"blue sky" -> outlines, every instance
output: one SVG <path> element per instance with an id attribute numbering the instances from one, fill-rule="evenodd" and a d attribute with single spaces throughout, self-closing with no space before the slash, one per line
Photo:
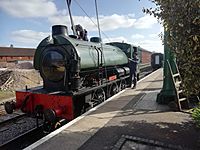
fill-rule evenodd
<path id="1" fill-rule="evenodd" d="M 12 44 L 16 47 L 31 47 L 35 48 L 43 38 L 51 34 L 51 26 L 55 24 L 64 24 L 68 26 L 69 33 L 72 33 L 70 29 L 70 24 L 68 12 L 66 8 L 66 0 L 0 0 L 0 17 L 1 21 L 0 25 L 1 31 L 0 42 L 0 46 L 8 46 Z M 149 8 L 155 6 L 148 0 L 97 0 L 99 13 L 100 23 L 101 30 L 107 35 L 102 34 L 103 42 L 116 41 L 122 41 L 138 45 L 150 51 L 163 52 L 163 46 L 159 36 L 158 36 L 163 30 L 162 26 L 160 25 L 154 17 L 147 15 L 142 12 L 142 8 Z M 94 22 L 96 22 L 95 7 L 94 0 L 72 0 L 71 7 L 72 12 L 75 24 L 81 24 L 88 32 L 88 37 L 98 36 L 97 28 L 80 8 L 78 4 L 83 8 Z"/>

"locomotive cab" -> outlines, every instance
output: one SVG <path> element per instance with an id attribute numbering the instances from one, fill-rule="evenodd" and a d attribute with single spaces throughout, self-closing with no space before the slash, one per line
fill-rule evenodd
<path id="1" fill-rule="evenodd" d="M 110 43 L 106 43 L 109 45 L 115 46 L 120 48 L 126 55 L 129 59 L 133 59 L 134 52 L 135 53 L 137 53 L 137 56 L 139 60 L 138 61 L 139 65 L 141 60 L 140 57 L 141 59 L 141 51 L 138 47 L 131 44 L 120 42 L 112 42 Z M 140 72 L 140 68 L 138 64 L 136 69 L 137 73 L 137 80 L 139 80 Z"/>

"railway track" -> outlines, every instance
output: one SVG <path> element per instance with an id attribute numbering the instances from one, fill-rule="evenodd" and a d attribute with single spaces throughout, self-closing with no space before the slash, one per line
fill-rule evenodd
<path id="1" fill-rule="evenodd" d="M 9 149 L 13 149 L 17 150 L 18 149 L 22 149 L 33 143 L 41 138 L 45 135 L 43 131 L 42 124 L 43 126 L 43 120 L 38 120 L 38 123 L 37 120 L 34 118 L 30 118 L 32 117 L 28 116 L 20 111 L 15 112 L 12 114 L 6 114 L 6 112 L 4 108 L 4 103 L 7 101 L 11 101 L 14 99 L 13 98 L 2 101 L 0 104 L 0 149 L 5 149 L 5 150 Z"/>
<path id="2" fill-rule="evenodd" d="M 0 121 L 0 132 L 1 136 L 0 137 L 0 149 L 22 149 L 22 148 L 27 146 L 39 138 L 40 138 L 45 135 L 42 135 L 42 127 L 43 121 L 41 120 L 40 119 L 37 125 L 36 120 L 36 119 L 19 112 L 20 113 L 15 113 L 11 115 L 9 115 L 1 116 Z M 34 135 L 37 135 L 35 138 Z"/>
<path id="3" fill-rule="evenodd" d="M 0 149 L 7 150 L 11 149 L 15 150 L 19 150 L 23 149 L 28 146 L 45 136 L 43 132 L 43 128 L 40 126 L 41 127 L 33 128 L 27 132 L 24 133 L 19 136 L 12 139 L 6 143 L 0 146 Z"/>
<path id="4" fill-rule="evenodd" d="M 41 120 L 39 120 L 38 125 L 35 118 L 30 118 L 32 117 L 28 116 L 20 111 L 15 112 L 12 114 L 6 114 L 4 107 L 4 103 L 7 101 L 4 101 L 0 103 L 0 145 L 0 149 L 21 149 L 29 145 L 34 142 L 40 138 L 44 136 L 42 131 L 42 127 L 43 121 Z"/>

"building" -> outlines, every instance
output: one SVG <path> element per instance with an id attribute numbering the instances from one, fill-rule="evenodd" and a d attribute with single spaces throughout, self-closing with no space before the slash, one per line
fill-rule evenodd
<path id="1" fill-rule="evenodd" d="M 0 62 L 10 62 L 23 61 L 27 60 L 25 61 L 32 61 L 34 56 L 35 50 L 36 49 L 28 48 L 22 48 L 6 47 L 0 47 Z"/>
<path id="2" fill-rule="evenodd" d="M 152 52 L 148 51 L 149 50 L 142 49 L 142 57 L 140 58 L 142 58 L 141 62 L 144 63 L 150 63 L 151 62 L 151 58 Z"/>
<path id="3" fill-rule="evenodd" d="M 144 63 L 149 63 L 150 65 L 151 61 L 151 58 L 152 52 L 149 51 L 144 49 L 139 46 L 138 45 L 138 48 L 141 52 L 141 63 L 146 64 Z"/>

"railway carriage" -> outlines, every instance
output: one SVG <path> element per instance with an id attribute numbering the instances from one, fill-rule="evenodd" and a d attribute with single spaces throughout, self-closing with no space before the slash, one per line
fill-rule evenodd
<path id="1" fill-rule="evenodd" d="M 163 65 L 163 54 L 161 53 L 153 53 L 151 56 L 151 65 L 153 70 L 155 70 L 161 68 Z"/>
<path id="2" fill-rule="evenodd" d="M 132 59 L 133 57 L 133 53 L 136 52 L 137 52 L 138 60 L 139 58 L 138 63 L 140 64 L 142 60 L 142 50 L 141 48 L 131 44 L 120 42 L 112 42 L 110 43 L 106 43 L 109 45 L 115 46 L 119 48 L 125 53 L 128 58 Z M 140 69 L 139 65 L 137 65 L 137 66 L 137 78 L 139 81 Z"/>

